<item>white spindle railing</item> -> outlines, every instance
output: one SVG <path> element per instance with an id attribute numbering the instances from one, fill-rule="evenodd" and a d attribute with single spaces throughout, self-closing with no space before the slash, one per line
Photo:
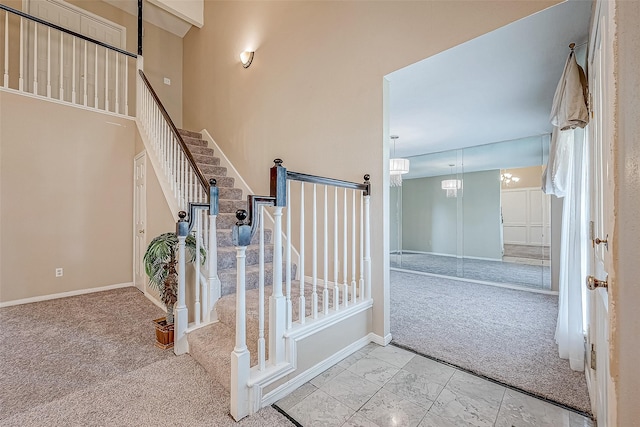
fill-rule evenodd
<path id="1" fill-rule="evenodd" d="M 129 76 L 136 68 L 136 55 L 60 27 L 1 4 L 0 13 L 5 15 L 0 22 L 4 24 L 4 31 L 0 32 L 0 36 L 4 37 L 4 74 L 1 87 L 66 103 L 85 106 L 89 108 L 121 115 L 128 115 Z M 87 82 L 92 80 L 93 88 Z M 78 88 L 82 94 L 77 94 Z"/>
<path id="2" fill-rule="evenodd" d="M 250 388 L 257 380 L 293 362 L 285 351 L 286 337 L 298 331 L 308 334 L 317 323 L 334 320 L 338 316 L 345 317 L 370 303 L 371 291 L 369 204 L 370 184 L 366 175 L 364 184 L 360 184 L 289 172 L 277 160 L 272 172 L 272 183 L 276 181 L 276 194 L 269 197 L 250 197 L 252 218 L 246 223 L 247 213 L 241 211 L 237 216 L 239 221 L 234 230 L 234 242 L 237 251 L 236 344 L 231 357 L 232 369 L 231 414 L 237 420 L 252 412 Z M 257 365 L 251 368 L 246 332 L 245 275 L 244 254 L 254 232 L 259 232 L 258 334 L 248 339 L 257 339 Z M 269 337 L 265 341 L 265 252 L 264 225 L 265 209 L 269 209 L 274 219 L 273 242 L 273 270 L 272 293 L 269 299 Z M 292 224 L 299 222 L 299 269 L 296 273 L 300 283 L 295 286 L 291 252 L 293 248 Z M 308 208 L 305 193 L 308 186 L 304 183 L 312 183 L 311 216 L 307 215 Z M 318 301 L 317 286 L 319 278 L 323 283 L 322 302 Z M 318 186 L 323 186 L 324 197 L 319 207 L 317 201 Z M 311 261 L 311 277 L 305 277 L 305 261 Z M 318 255 L 322 257 L 323 276 L 318 278 Z M 322 242 L 318 241 L 318 227 L 322 227 L 323 237 Z M 356 278 L 359 272 L 362 283 L 358 290 Z M 306 242 L 305 237 L 310 232 L 312 242 Z M 318 224 L 318 215 L 323 217 L 323 224 Z M 282 273 L 284 248 L 284 278 Z M 349 283 L 348 275 L 350 270 L 352 279 Z M 287 193 L 282 198 L 278 192 Z"/>

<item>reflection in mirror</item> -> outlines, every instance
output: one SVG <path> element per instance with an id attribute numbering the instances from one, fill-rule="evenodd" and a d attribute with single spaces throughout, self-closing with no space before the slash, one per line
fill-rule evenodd
<path id="1" fill-rule="evenodd" d="M 541 177 L 549 146 L 549 135 L 545 135 L 473 147 L 411 157 L 412 172 L 404 177 L 402 186 L 391 189 L 391 267 L 445 276 L 460 277 L 477 281 L 548 290 L 552 289 L 551 270 L 551 199 L 541 191 Z"/>

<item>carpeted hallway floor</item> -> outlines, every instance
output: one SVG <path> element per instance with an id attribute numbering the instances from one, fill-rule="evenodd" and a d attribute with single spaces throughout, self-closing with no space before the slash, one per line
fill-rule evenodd
<path id="1" fill-rule="evenodd" d="M 164 313 L 133 287 L 0 309 L 0 426 L 158 426 L 162 425 L 215 426 L 291 426 L 291 422 L 272 408 L 265 408 L 256 415 L 237 424 L 228 416 L 229 396 L 222 386 L 214 382 L 189 355 L 175 357 L 171 350 L 163 351 L 154 346 L 154 328 L 151 321 Z"/>
<path id="2" fill-rule="evenodd" d="M 559 403 L 586 413 L 591 413 L 587 388 L 584 373 L 570 370 L 568 361 L 559 358 L 554 338 L 557 309 L 557 296 L 527 292 L 415 274 L 391 271 L 391 331 L 393 343 L 462 368 Z"/>

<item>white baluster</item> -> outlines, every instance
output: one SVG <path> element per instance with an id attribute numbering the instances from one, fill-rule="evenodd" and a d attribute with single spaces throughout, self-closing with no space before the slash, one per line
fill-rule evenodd
<path id="1" fill-rule="evenodd" d="M 359 258 L 360 262 L 359 275 L 359 286 L 360 300 L 363 301 L 365 300 L 364 285 L 364 213 L 364 197 L 365 196 L 361 195 L 360 200 L 360 245 Z"/>
<path id="2" fill-rule="evenodd" d="M 59 47 L 60 51 L 59 70 L 59 99 L 64 101 L 64 33 L 60 31 L 60 42 Z"/>
<path id="3" fill-rule="evenodd" d="M 119 64 L 119 53 L 115 52 L 115 85 L 114 89 L 115 95 L 115 113 L 120 114 L 119 99 L 120 86 L 119 85 L 119 77 L 120 73 Z"/>
<path id="4" fill-rule="evenodd" d="M 313 227 L 312 230 L 312 315 L 313 319 L 316 319 L 318 314 L 318 306 L 317 283 L 317 205 L 317 195 L 316 193 L 317 185 L 313 183 L 313 195 L 312 218 Z"/>
<path id="5" fill-rule="evenodd" d="M 200 310 L 202 322 L 207 323 L 210 321 L 210 308 L 209 303 L 210 299 L 209 294 L 209 284 L 208 280 L 209 276 L 207 276 L 207 280 L 204 283 L 199 280 L 201 291 L 201 310 Z M 199 239 L 203 248 L 204 248 L 205 254 L 210 255 L 208 248 L 208 240 L 209 238 L 207 226 L 208 222 L 208 214 L 203 210 L 198 211 L 199 223 L 201 230 L 199 230 Z M 200 271 L 201 263 L 197 265 Z"/>
<path id="6" fill-rule="evenodd" d="M 33 80 L 34 78 L 33 85 L 33 93 L 37 95 L 38 93 L 38 24 L 34 22 L 34 53 Z"/>
<path id="7" fill-rule="evenodd" d="M 338 246 L 338 188 L 337 185 L 334 189 L 334 222 L 333 251 L 334 257 L 333 274 L 334 289 L 333 302 L 333 306 L 336 311 L 340 309 L 339 300 L 339 266 L 338 261 L 339 259 Z"/>
<path id="8" fill-rule="evenodd" d="M 105 107 L 105 111 L 110 111 L 109 109 L 110 105 L 109 94 L 109 49 L 105 48 Z"/>
<path id="9" fill-rule="evenodd" d="M 270 298 L 269 345 L 269 360 L 272 365 L 277 365 L 284 362 L 285 350 L 283 335 L 285 331 L 286 323 L 286 304 L 282 289 L 283 282 L 282 273 L 282 207 L 276 206 L 274 210 L 274 243 L 273 266 L 273 283 L 272 294 Z"/>
<path id="10" fill-rule="evenodd" d="M 20 21 L 20 45 L 19 52 L 20 50 L 19 67 L 19 91 L 24 91 L 24 68 L 23 70 L 24 64 L 24 20 L 21 16 Z M 6 48 L 4 52 L 9 52 Z"/>
<path id="11" fill-rule="evenodd" d="M 209 231 L 208 258 L 208 280 L 210 301 L 208 305 L 208 321 L 213 321 L 217 320 L 217 317 L 214 318 L 215 312 L 213 308 L 215 304 L 221 296 L 221 290 L 220 281 L 218 277 L 217 264 L 217 215 L 209 213 Z"/>
<path id="12" fill-rule="evenodd" d="M 47 27 L 47 85 L 46 89 L 47 97 L 51 98 L 51 34 L 50 27 Z"/>
<path id="13" fill-rule="evenodd" d="M 88 66 L 87 68 L 88 62 L 88 51 L 87 49 L 88 43 L 85 39 L 84 44 L 84 51 L 83 78 L 83 95 L 84 99 L 83 102 L 84 106 L 88 106 L 88 87 L 87 74 Z"/>
<path id="14" fill-rule="evenodd" d="M 346 187 L 343 191 L 343 258 L 343 269 L 342 273 L 343 277 L 343 303 L 346 308 L 349 304 L 349 288 L 347 275 L 348 257 L 347 237 L 348 231 L 347 202 L 347 190 Z"/>
<path id="15" fill-rule="evenodd" d="M 292 237 L 291 232 L 291 208 L 290 195 L 290 181 L 286 180 L 287 206 L 286 210 L 287 214 L 286 223 L 286 234 L 287 240 L 285 252 L 285 264 L 286 272 L 285 270 L 286 310 L 286 330 L 291 329 L 292 325 L 292 313 L 291 290 L 291 241 Z"/>
<path id="16" fill-rule="evenodd" d="M 186 331 L 188 324 L 188 311 L 186 306 L 185 293 L 186 289 L 185 282 L 186 271 L 185 236 L 178 236 L 178 255 L 179 267 L 178 274 L 178 289 L 177 302 L 175 307 L 174 330 L 175 336 L 174 341 L 174 353 L 177 355 L 183 354 L 188 352 L 188 344 L 186 336 Z"/>
<path id="17" fill-rule="evenodd" d="M 258 309 L 259 325 L 258 352 L 258 356 L 259 370 L 264 370 L 266 365 L 265 339 L 264 336 L 264 322 L 265 318 L 264 307 L 264 290 L 265 282 L 264 259 L 264 253 L 265 249 L 264 242 L 264 207 L 260 205 L 259 210 L 259 279 L 259 305 Z"/>
<path id="18" fill-rule="evenodd" d="M 364 259 L 365 271 L 365 297 L 367 301 L 372 298 L 371 291 L 372 280 L 371 275 L 371 266 L 370 243 L 370 196 L 368 195 L 364 197 L 365 210 L 364 217 L 365 215 L 364 227 L 365 241 L 364 245 L 365 255 Z"/>
<path id="19" fill-rule="evenodd" d="M 305 287 L 305 213 L 304 182 L 301 182 L 300 199 L 300 244 L 299 271 L 300 285 L 299 308 L 299 318 L 300 324 L 305 324 L 306 312 Z"/>
<path id="20" fill-rule="evenodd" d="M 129 97 L 128 88 L 129 84 L 128 83 L 129 79 L 128 78 L 129 74 L 128 67 L 129 60 L 126 58 L 127 57 L 123 58 L 125 62 L 124 67 L 124 93 L 123 93 L 125 104 L 125 115 L 129 116 L 129 108 L 128 101 Z"/>
<path id="21" fill-rule="evenodd" d="M 201 313 L 200 290 L 201 266 L 201 253 L 200 255 L 202 234 L 201 225 L 201 218 L 200 211 L 196 211 L 195 238 L 196 242 L 195 277 L 195 282 L 194 291 L 195 295 L 194 310 L 194 320 L 196 325 L 199 325 L 201 322 Z"/>
<path id="22" fill-rule="evenodd" d="M 323 249 L 324 259 L 324 268 L 323 273 L 324 275 L 323 280 L 324 284 L 323 293 L 323 312 L 326 316 L 328 314 L 329 304 L 328 277 L 328 220 L 328 208 L 327 187 L 325 184 L 324 189 L 324 235 L 323 233 L 324 241 Z"/>
<path id="23" fill-rule="evenodd" d="M 236 299 L 236 333 L 235 346 L 231 356 L 231 391 L 230 395 L 231 403 L 230 411 L 233 418 L 237 421 L 249 414 L 249 399 L 247 386 L 250 374 L 250 354 L 246 345 L 245 300 L 245 274 L 246 246 L 236 246 L 237 272 Z"/>
<path id="24" fill-rule="evenodd" d="M 355 304 L 357 301 L 356 276 L 356 211 L 356 190 L 352 190 L 352 216 L 351 214 L 352 222 L 352 236 L 351 240 L 352 258 L 351 262 L 352 274 L 351 288 L 352 296 L 352 302 Z"/>
<path id="25" fill-rule="evenodd" d="M 98 85 L 98 45 L 95 45 L 94 62 L 94 109 L 98 109 L 99 105 L 99 101 L 98 92 L 99 94 Z"/>
<path id="26" fill-rule="evenodd" d="M 72 36 L 72 99 L 72 103 L 76 104 L 76 38 Z"/>
<path id="27" fill-rule="evenodd" d="M 9 83 L 9 76 L 8 72 L 9 68 L 9 30 L 8 32 L 9 27 L 8 20 L 9 12 L 5 11 L 5 33 L 4 40 L 5 38 L 4 49 L 4 87 L 8 89 Z"/>

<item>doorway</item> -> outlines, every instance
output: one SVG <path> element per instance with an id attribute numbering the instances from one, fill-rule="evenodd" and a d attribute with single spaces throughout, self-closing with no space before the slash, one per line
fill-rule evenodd
<path id="1" fill-rule="evenodd" d="M 553 276 L 555 235 L 559 228 L 557 203 L 541 194 L 541 166 L 546 164 L 550 139 L 549 113 L 555 89 L 567 56 L 569 42 L 577 42 L 584 53 L 589 29 L 591 5 L 583 2 L 565 2 L 389 75 L 390 108 L 389 135 L 397 135 L 394 158 L 410 160 L 410 171 L 402 177 L 402 185 L 390 189 L 391 295 L 391 333 L 396 343 L 586 413 L 591 410 L 584 372 L 572 371 L 567 361 L 559 357 L 554 335 L 559 303 Z M 514 177 L 521 179 L 527 168 L 538 168 L 538 182 L 520 187 L 513 185 Z M 491 271 L 492 266 L 506 267 L 511 262 L 517 269 L 506 280 L 504 271 Z M 554 383 L 554 391 L 533 385 L 542 378 Z M 435 331 L 440 329 L 442 340 L 436 344 Z M 417 78 L 410 80 L 414 65 Z M 411 100 L 405 104 L 396 95 Z M 535 284 L 527 279 L 528 275 L 536 278 Z M 523 381 L 522 372 L 532 375 Z"/>
<path id="2" fill-rule="evenodd" d="M 146 294 L 146 277 L 143 259 L 146 248 L 146 150 L 135 156 L 134 163 L 134 204 L 133 255 L 133 265 L 134 269 L 133 274 L 135 287 Z"/>

